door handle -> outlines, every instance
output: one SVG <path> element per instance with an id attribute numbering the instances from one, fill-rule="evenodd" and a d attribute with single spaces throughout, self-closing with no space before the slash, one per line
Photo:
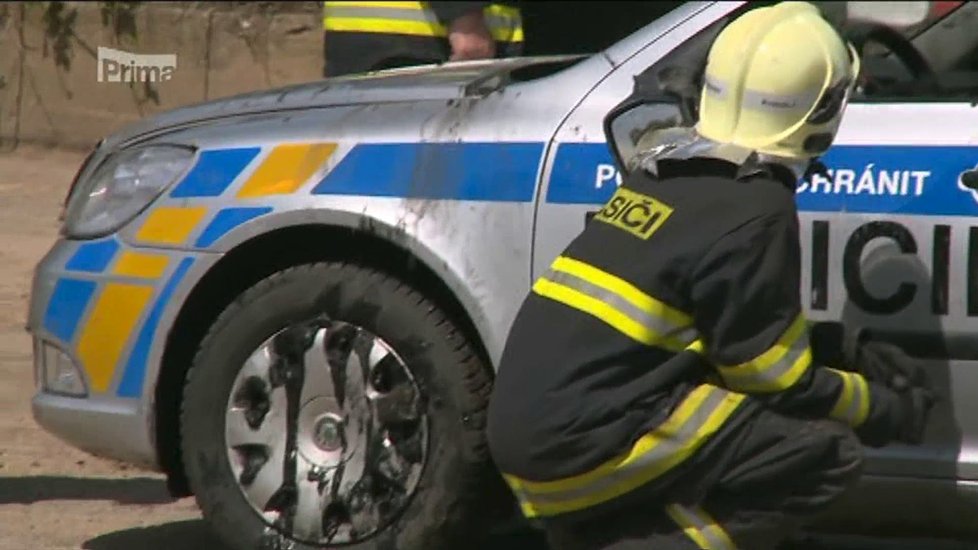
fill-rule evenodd
<path id="1" fill-rule="evenodd" d="M 978 169 L 973 169 L 963 172 L 960 176 L 960 180 L 963 185 L 968 188 L 974 190 L 978 191 Z"/>

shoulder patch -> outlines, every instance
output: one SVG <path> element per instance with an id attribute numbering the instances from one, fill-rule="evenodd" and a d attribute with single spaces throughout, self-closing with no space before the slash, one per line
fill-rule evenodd
<path id="1" fill-rule="evenodd" d="M 621 187 L 616 192 L 602 210 L 595 215 L 594 219 L 604 222 L 629 233 L 638 238 L 645 240 L 658 230 L 674 210 L 665 203 L 646 195 Z"/>

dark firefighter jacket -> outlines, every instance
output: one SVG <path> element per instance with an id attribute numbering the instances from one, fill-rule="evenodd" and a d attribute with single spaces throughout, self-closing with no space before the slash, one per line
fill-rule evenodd
<path id="1" fill-rule="evenodd" d="M 492 455 L 528 517 L 544 517 L 582 510 L 612 500 L 657 479 L 693 455 L 706 442 L 762 406 L 790 415 L 834 418 L 863 429 L 892 424 L 896 396 L 870 384 L 858 374 L 812 365 L 807 324 L 800 306 L 800 249 L 794 188 L 767 175 L 736 179 L 737 167 L 722 161 L 699 160 L 674 163 L 674 173 L 661 173 L 661 180 L 637 170 L 536 282 L 517 315 L 502 356 L 489 411 L 488 436 Z"/>
<path id="2" fill-rule="evenodd" d="M 488 28 L 496 43 L 497 57 L 511 57 L 521 54 L 524 41 L 521 13 L 514 2 L 494 2 L 442 1 L 420 2 L 403 1 L 393 2 L 370 2 L 326 1 L 323 10 L 324 45 L 326 62 L 325 76 L 329 77 L 411 65 L 446 62 L 451 54 L 447 38 L 449 26 L 453 20 L 473 10 L 482 10 Z"/>

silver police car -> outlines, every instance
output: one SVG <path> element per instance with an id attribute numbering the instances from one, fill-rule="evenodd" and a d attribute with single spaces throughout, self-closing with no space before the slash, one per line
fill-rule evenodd
<path id="1" fill-rule="evenodd" d="M 740 2 L 688 3 L 596 55 L 496 60 L 420 67 L 328 80 L 219 100 L 161 114 L 104 139 L 81 168 L 72 187 L 61 237 L 35 271 L 29 325 L 35 344 L 35 418 L 46 430 L 91 453 L 158 469 L 167 474 L 174 494 L 195 494 L 205 517 L 232 547 L 454 548 L 508 501 L 489 465 L 483 430 L 493 371 L 517 308 L 532 282 L 616 189 L 638 136 L 651 127 L 682 124 L 696 106 L 659 75 L 697 62 L 721 27 L 747 5 Z M 803 299 L 811 322 L 867 327 L 927 361 L 944 395 L 924 445 L 872 451 L 862 486 L 825 521 L 837 528 L 899 529 L 961 535 L 978 534 L 978 423 L 978 312 L 978 207 L 978 4 L 961 2 L 818 2 L 864 52 L 864 73 L 835 145 L 823 159 L 829 170 L 797 187 L 804 245 Z M 608 112 L 629 96 L 639 98 L 607 117 Z"/>

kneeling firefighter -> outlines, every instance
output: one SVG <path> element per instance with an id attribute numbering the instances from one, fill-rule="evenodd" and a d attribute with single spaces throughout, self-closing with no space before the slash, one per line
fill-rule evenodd
<path id="1" fill-rule="evenodd" d="M 640 147 L 638 164 L 607 204 L 533 285 L 513 324 L 502 358 L 489 409 L 488 433 L 491 452 L 526 516 L 540 521 L 554 549 L 692 548 L 761 550 L 775 547 L 852 485 L 861 472 L 862 444 L 879 447 L 895 440 L 919 445 L 933 400 L 920 366 L 900 350 L 870 345 L 817 349 L 801 310 L 799 229 L 793 190 L 833 140 L 859 68 L 859 57 L 809 3 L 788 2 L 747 12 L 718 33 L 706 59 L 697 126 Z"/>

